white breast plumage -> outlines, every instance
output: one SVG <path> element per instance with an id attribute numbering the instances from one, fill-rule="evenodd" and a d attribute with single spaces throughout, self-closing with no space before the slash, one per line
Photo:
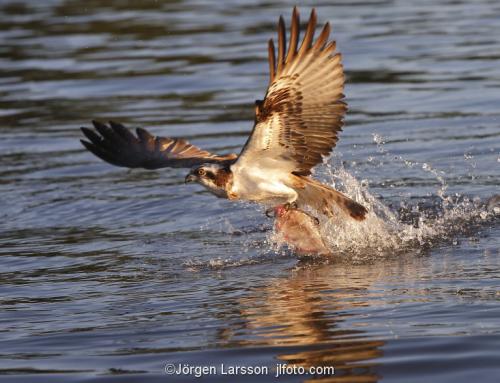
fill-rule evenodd
<path id="1" fill-rule="evenodd" d="M 253 166 L 249 167 L 243 166 L 237 166 L 236 164 L 230 167 L 233 174 L 233 183 L 231 192 L 238 196 L 239 199 L 262 202 L 268 204 L 292 202 L 297 198 L 297 194 L 295 190 L 287 185 L 285 181 L 289 178 L 289 174 L 272 168 L 265 166 Z"/>

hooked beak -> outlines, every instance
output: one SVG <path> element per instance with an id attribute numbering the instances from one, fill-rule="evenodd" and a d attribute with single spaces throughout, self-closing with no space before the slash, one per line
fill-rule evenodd
<path id="1" fill-rule="evenodd" d="M 185 178 L 185 184 L 192 182 L 193 182 L 197 181 L 197 177 L 196 176 L 192 174 L 188 174 Z"/>

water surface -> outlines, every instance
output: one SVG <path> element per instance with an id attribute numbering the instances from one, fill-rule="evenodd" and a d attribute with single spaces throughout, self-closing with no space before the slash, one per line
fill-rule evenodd
<path id="1" fill-rule="evenodd" d="M 208 1 L 4 1 L 0 1 L 0 307 L 0 381 L 13 382 L 129 382 L 192 381 L 194 376 L 165 376 L 165 364 L 273 366 L 285 362 L 302 366 L 335 366 L 335 376 L 281 376 L 282 381 L 314 380 L 352 382 L 497 382 L 500 376 L 500 251 L 499 216 L 484 203 L 500 190 L 500 4 L 494 1 L 393 1 L 307 2 L 301 9 L 304 19 L 312 5 L 316 5 L 320 22 L 330 21 L 343 58 L 348 81 L 345 91 L 350 110 L 335 154 L 316 176 L 363 200 L 373 211 L 367 224 L 356 226 L 340 221 L 325 225 L 324 232 L 341 262 L 304 262 L 272 243 L 272 226 L 259 207 L 216 199 L 196 185 L 184 185 L 185 170 L 133 171 L 104 164 L 81 147 L 79 127 L 96 119 L 146 127 L 156 134 L 186 137 L 204 148 L 222 153 L 239 150 L 252 126 L 253 100 L 263 97 L 267 81 L 266 42 L 274 33 L 278 15 L 290 16 L 292 2 Z M 237 377 L 244 381 L 276 381 L 273 375 Z M 206 376 L 206 381 L 234 381 L 234 377 Z"/>

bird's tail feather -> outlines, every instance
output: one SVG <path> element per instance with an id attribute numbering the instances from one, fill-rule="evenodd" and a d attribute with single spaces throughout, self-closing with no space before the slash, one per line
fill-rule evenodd
<path id="1" fill-rule="evenodd" d="M 336 206 L 351 217 L 359 221 L 364 220 L 368 211 L 365 207 L 338 191 L 313 179 L 304 177 L 299 177 L 301 186 L 297 188 L 298 196 L 297 203 L 300 205 L 306 205 L 327 216 L 330 217 L 334 215 L 334 206 Z"/>

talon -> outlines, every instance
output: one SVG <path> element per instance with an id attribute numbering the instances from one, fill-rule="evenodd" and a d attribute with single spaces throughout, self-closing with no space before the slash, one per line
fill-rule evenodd
<path id="1" fill-rule="evenodd" d="M 265 213 L 266 217 L 271 218 L 273 218 L 273 215 L 270 214 L 272 213 L 274 209 L 272 208 L 268 208 L 270 209 L 265 210 Z"/>
<path id="2" fill-rule="evenodd" d="M 287 211 L 291 209 L 297 209 L 298 207 L 297 203 L 295 201 L 293 202 L 288 202 L 283 205 L 283 206 L 285 209 Z"/>

